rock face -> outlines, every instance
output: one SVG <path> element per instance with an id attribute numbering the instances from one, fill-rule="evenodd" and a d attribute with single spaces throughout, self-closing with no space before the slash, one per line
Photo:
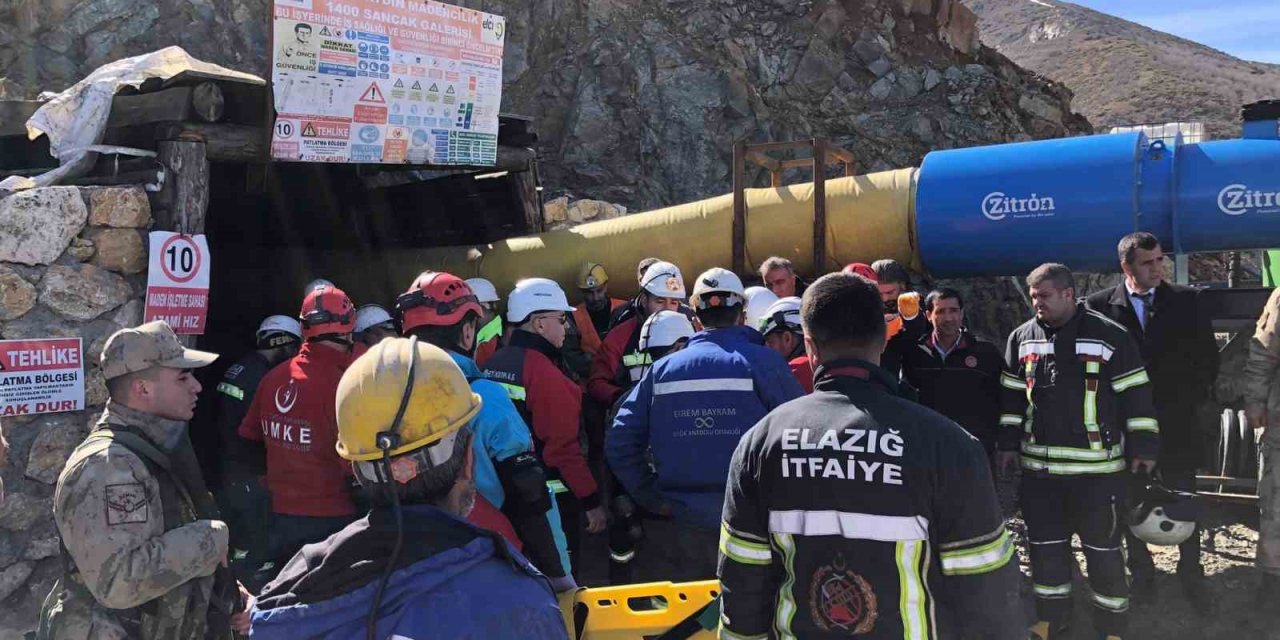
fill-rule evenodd
<path id="1" fill-rule="evenodd" d="M 131 294 L 131 289 L 123 278 L 90 264 L 82 264 L 74 266 L 54 266 L 47 271 L 40 289 L 40 302 L 57 313 L 72 320 L 89 321 L 127 301 Z"/>
<path id="2" fill-rule="evenodd" d="M 73 187 L 50 187 L 20 192 L 0 200 L 0 262 L 13 262 L 29 265 L 43 265 L 51 263 L 63 254 L 72 240 L 84 226 L 87 216 L 87 210 L 77 189 Z"/>
<path id="3" fill-rule="evenodd" d="M 641 210 L 727 193 L 734 140 L 767 141 L 827 137 L 856 154 L 859 172 L 914 165 L 931 149 L 1066 135 L 1088 130 L 1088 123 L 1071 113 L 1069 91 L 1020 69 L 979 42 L 975 16 L 956 0 L 701 0 L 638 2 L 587 0 L 460 0 L 456 3 L 508 17 L 502 110 L 533 116 L 540 135 L 541 174 L 546 185 Z M 219 3 L 135 0 L 55 1 L 20 0 L 0 4 L 0 69 L 6 69 L 11 94 L 63 89 L 105 61 L 178 43 L 198 58 L 267 76 L 267 0 L 230 0 Z M 1030 109 L 1018 105 L 1025 95 L 1036 101 Z"/>
<path id="4" fill-rule="evenodd" d="M 140 234 L 135 229 L 123 228 L 94 228 L 85 234 L 93 244 L 95 251 L 91 263 L 103 269 L 129 275 L 140 273 L 147 269 L 147 249 Z"/>
<path id="5" fill-rule="evenodd" d="M 35 305 L 36 295 L 35 288 L 12 269 L 0 264 L 0 320 L 9 320 L 17 318 L 29 311 Z"/>
<path id="6" fill-rule="evenodd" d="M 69 455 L 84 438 L 87 433 L 84 428 L 84 420 L 74 414 L 54 414 L 43 418 L 39 433 L 32 445 L 27 462 L 26 477 L 51 485 L 55 483 Z M 38 426 L 34 424 L 26 426 L 29 430 Z"/>
<path id="7" fill-rule="evenodd" d="M 140 187 L 89 187 L 81 190 L 89 208 L 89 224 L 95 226 L 105 226 L 121 228 L 145 228 L 151 223 L 150 206 L 145 190 Z"/>

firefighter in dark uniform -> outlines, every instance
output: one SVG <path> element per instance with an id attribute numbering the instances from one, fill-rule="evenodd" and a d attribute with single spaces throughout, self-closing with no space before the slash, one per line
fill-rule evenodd
<path id="1" fill-rule="evenodd" d="M 807 352 L 816 365 L 816 391 L 775 409 L 744 435 L 734 453 L 723 512 L 719 567 L 723 592 L 720 638 L 889 638 L 966 637 L 1002 640 L 1027 637 L 1020 613 L 1014 543 L 1004 526 L 987 462 L 978 442 L 950 420 L 898 395 L 898 382 L 877 365 L 886 338 L 882 306 L 875 284 L 859 275 L 830 274 L 814 282 L 803 295 L 802 316 Z"/>
<path id="2" fill-rule="evenodd" d="M 1027 280 L 1036 316 L 1010 334 L 1005 354 L 1006 370 L 1000 382 L 1006 388 L 998 436 L 998 466 L 1007 474 L 1020 458 L 1022 471 L 1020 506 L 1027 525 L 1037 617 L 1032 633 L 1039 638 L 1059 637 L 1071 613 L 1071 535 L 1079 535 L 1087 559 L 1096 633 L 1102 638 L 1121 638 L 1126 630 L 1129 593 L 1121 544 L 1127 472 L 1151 472 L 1159 445 L 1159 431 L 1148 376 L 1134 339 L 1120 326 L 1076 300 L 1073 276 L 1067 267 L 1049 262 L 1032 271 Z"/>
<path id="3" fill-rule="evenodd" d="M 1000 350 L 993 344 L 977 338 L 964 327 L 963 300 L 958 292 L 949 288 L 940 288 L 929 293 L 925 301 L 925 315 L 934 330 L 918 340 L 914 348 L 904 351 L 902 365 L 903 377 L 918 390 L 920 402 L 956 422 L 981 442 L 989 458 L 994 454 L 997 428 L 1000 414 L 1003 362 Z"/>
<path id="4" fill-rule="evenodd" d="M 243 566 L 249 558 L 260 558 L 265 551 L 262 545 L 270 528 L 270 497 L 261 479 L 266 474 L 265 449 L 260 444 L 239 437 L 237 430 L 251 404 L 260 382 L 273 367 L 297 355 L 302 342 L 302 329 L 299 320 L 287 316 L 273 315 L 263 320 L 255 334 L 255 349 L 227 368 L 216 388 L 216 420 L 219 442 L 220 484 L 215 496 L 229 525 L 232 567 L 238 578 L 252 587 L 260 586 L 251 578 L 254 567 Z"/>

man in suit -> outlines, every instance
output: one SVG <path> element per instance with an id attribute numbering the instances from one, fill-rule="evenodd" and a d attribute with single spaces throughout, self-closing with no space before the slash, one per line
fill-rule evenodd
<path id="1" fill-rule="evenodd" d="M 1216 344 L 1208 316 L 1198 311 L 1197 290 L 1165 282 L 1164 256 L 1158 239 L 1148 232 L 1134 232 L 1121 239 L 1117 248 L 1125 281 L 1118 286 L 1088 296 L 1087 305 L 1125 327 L 1137 341 L 1152 382 L 1161 439 L 1156 475 L 1167 488 L 1194 491 L 1196 469 L 1202 464 L 1206 445 L 1196 418 L 1199 405 L 1209 397 L 1219 367 Z M 1195 610 L 1204 614 L 1212 610 L 1213 601 L 1203 582 L 1199 529 L 1180 546 L 1177 572 L 1186 596 Z M 1132 597 L 1138 604 L 1155 600 L 1153 561 L 1146 545 L 1128 532 L 1129 568 L 1133 575 Z"/>

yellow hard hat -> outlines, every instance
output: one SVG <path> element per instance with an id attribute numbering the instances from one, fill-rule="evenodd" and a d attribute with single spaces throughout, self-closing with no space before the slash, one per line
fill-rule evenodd
<path id="1" fill-rule="evenodd" d="M 582 265 L 577 280 L 577 287 L 580 289 L 592 289 L 602 286 L 608 282 L 608 275 L 604 268 L 600 263 L 588 262 Z"/>
<path id="2" fill-rule="evenodd" d="M 383 452 L 378 443 L 379 435 L 392 430 L 398 414 L 402 413 L 389 454 L 395 456 L 430 445 L 465 427 L 481 408 L 481 397 L 472 391 L 464 374 L 448 354 L 436 346 L 413 339 L 397 338 L 382 341 L 352 363 L 340 380 L 336 396 L 338 431 L 337 453 L 344 459 L 354 461 L 369 461 L 383 458 Z"/>

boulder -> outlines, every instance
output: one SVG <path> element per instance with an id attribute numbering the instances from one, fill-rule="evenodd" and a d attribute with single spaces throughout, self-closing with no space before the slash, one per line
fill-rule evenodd
<path id="1" fill-rule="evenodd" d="M 93 257 L 95 250 L 94 242 L 81 236 L 73 239 L 66 252 L 68 256 L 79 262 L 84 262 L 89 260 Z"/>
<path id="2" fill-rule="evenodd" d="M 73 320 L 89 321 L 126 302 L 131 294 L 131 286 L 121 277 L 90 264 L 82 264 L 73 266 L 56 265 L 49 268 L 41 283 L 39 301 L 50 309 L 62 316 Z"/>
<path id="3" fill-rule="evenodd" d="M 22 557 L 24 560 L 33 561 L 54 557 L 60 555 L 60 539 L 57 536 L 32 540 L 28 543 Z"/>
<path id="4" fill-rule="evenodd" d="M 71 452 L 85 438 L 84 421 L 78 414 L 55 414 L 45 417 L 39 434 L 32 445 L 27 462 L 26 477 L 46 484 L 54 484 L 62 470 Z"/>
<path id="5" fill-rule="evenodd" d="M 569 201 L 568 197 L 562 196 L 551 200 L 544 203 L 544 221 L 548 224 L 553 224 L 566 221 L 568 218 L 568 205 Z"/>
<path id="6" fill-rule="evenodd" d="M 46 187 L 21 191 L 0 200 L 0 262 L 14 262 L 29 265 L 50 264 L 63 254 L 74 237 L 79 234 L 87 218 L 87 210 L 76 187 Z"/>
<path id="7" fill-rule="evenodd" d="M 128 275 L 140 273 L 146 270 L 148 265 L 147 249 L 140 234 L 135 229 L 125 228 L 94 228 L 85 233 L 86 237 L 91 240 L 96 248 L 92 263 L 101 268 Z"/>
<path id="8" fill-rule="evenodd" d="M 0 602 L 12 594 L 19 588 L 24 585 L 35 569 L 35 562 L 18 562 L 3 570 L 0 570 Z"/>
<path id="9" fill-rule="evenodd" d="M 0 264 L 0 320 L 10 320 L 20 317 L 32 309 L 36 301 L 36 289 L 12 269 Z"/>
<path id="10" fill-rule="evenodd" d="M 0 529 L 19 532 L 29 529 L 41 521 L 52 520 L 52 498 L 38 498 L 26 493 L 6 493 L 4 506 L 0 511 Z"/>
<path id="11" fill-rule="evenodd" d="M 82 189 L 89 208 L 89 220 L 89 225 L 122 228 L 144 228 L 149 226 L 152 220 L 150 204 L 145 191 L 140 187 L 88 187 Z"/>

